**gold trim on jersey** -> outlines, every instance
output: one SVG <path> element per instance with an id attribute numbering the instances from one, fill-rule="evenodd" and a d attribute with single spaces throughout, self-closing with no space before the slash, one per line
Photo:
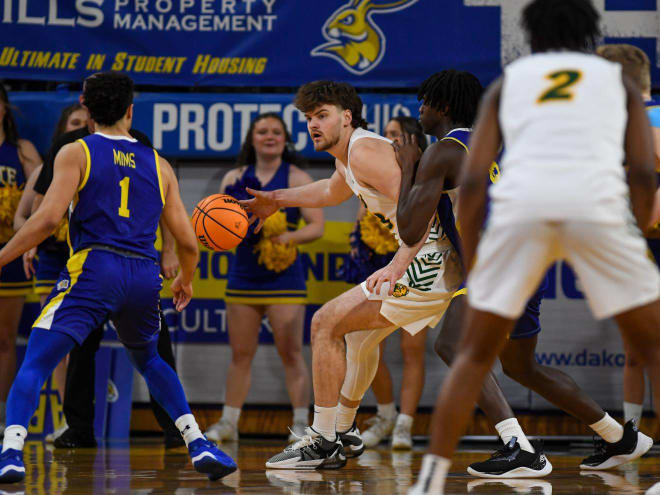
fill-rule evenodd
<path id="1" fill-rule="evenodd" d="M 161 173 L 159 158 L 159 156 L 156 150 L 154 148 L 155 161 L 158 180 L 159 189 L 161 198 L 162 199 L 163 207 L 165 204 L 165 196 L 163 188 Z"/>
<path id="2" fill-rule="evenodd" d="M 469 149 L 467 145 L 458 139 L 451 136 L 446 136 L 439 140 L 442 141 L 453 141 L 461 145 L 469 155 Z"/>
<path id="3" fill-rule="evenodd" d="M 85 186 L 89 178 L 91 169 L 91 157 L 89 149 L 87 145 L 83 139 L 76 140 L 81 144 L 84 150 L 86 158 L 86 164 L 85 173 L 83 179 L 78 188 L 78 192 L 82 190 Z"/>
<path id="4" fill-rule="evenodd" d="M 56 312 L 60 307 L 66 295 L 69 294 L 73 287 L 77 282 L 83 270 L 83 267 L 91 250 L 89 248 L 78 252 L 69 259 L 66 266 L 70 279 L 68 288 L 64 291 L 59 293 L 52 298 L 46 306 L 42 309 L 41 313 L 32 326 L 34 328 L 42 328 L 48 330 L 50 329 Z"/>

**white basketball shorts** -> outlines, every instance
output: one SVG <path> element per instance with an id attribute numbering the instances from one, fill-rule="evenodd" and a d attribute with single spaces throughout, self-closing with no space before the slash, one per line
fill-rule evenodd
<path id="1" fill-rule="evenodd" d="M 443 316 L 454 294 L 461 284 L 463 271 L 459 257 L 452 248 L 444 251 L 420 252 L 401 279 L 396 282 L 393 296 L 373 294 L 368 291 L 364 282 L 360 285 L 369 300 L 382 300 L 380 313 L 395 325 L 414 335 L 427 326 L 435 327 Z"/>
<path id="2" fill-rule="evenodd" d="M 647 256 L 647 245 L 638 228 L 632 224 L 610 224 L 581 221 L 565 221 L 555 222 L 540 220 L 535 222 L 508 223 L 498 226 L 495 221 L 488 226 L 478 246 L 476 263 L 468 278 L 468 296 L 470 305 L 477 309 L 490 312 L 511 319 L 517 319 L 522 313 L 529 298 L 535 290 L 549 266 L 558 259 L 564 259 L 569 262 L 580 280 L 591 310 L 597 319 L 606 318 L 654 301 L 660 296 L 660 275 L 656 266 Z"/>

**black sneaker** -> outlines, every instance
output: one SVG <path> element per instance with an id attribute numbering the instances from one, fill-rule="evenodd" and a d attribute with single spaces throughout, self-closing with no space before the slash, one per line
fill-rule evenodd
<path id="1" fill-rule="evenodd" d="M 343 446 L 346 459 L 347 458 L 352 458 L 360 456 L 364 451 L 365 447 L 362 440 L 359 430 L 355 421 L 348 431 L 344 432 L 336 432 Z"/>
<path id="2" fill-rule="evenodd" d="M 599 437 L 595 438 L 594 443 L 595 453 L 582 461 L 580 465 L 580 469 L 601 470 L 609 469 L 631 461 L 640 457 L 646 453 L 653 445 L 653 440 L 639 431 L 633 420 L 630 421 L 624 425 L 624 431 L 622 439 L 615 443 L 608 443 Z"/>
<path id="3" fill-rule="evenodd" d="M 538 478 L 546 476 L 552 472 L 552 466 L 543 453 L 543 443 L 539 440 L 530 442 L 536 453 L 530 453 L 521 449 L 516 437 L 513 437 L 502 449 L 497 451 L 486 461 L 471 464 L 467 469 L 468 473 L 474 476 L 485 478 Z"/>
<path id="4" fill-rule="evenodd" d="M 77 431 L 69 427 L 65 432 L 55 439 L 53 443 L 56 448 L 66 448 L 70 449 L 75 448 L 92 448 L 97 447 L 97 442 L 92 433 L 86 434 Z"/>
<path id="5" fill-rule="evenodd" d="M 305 435 L 296 442 L 284 449 L 282 453 L 275 455 L 266 462 L 266 468 L 271 469 L 337 469 L 343 467 L 346 463 L 346 458 L 343 447 L 338 435 L 335 441 L 331 441 L 327 440 L 321 435 L 310 427 L 308 427 Z"/>

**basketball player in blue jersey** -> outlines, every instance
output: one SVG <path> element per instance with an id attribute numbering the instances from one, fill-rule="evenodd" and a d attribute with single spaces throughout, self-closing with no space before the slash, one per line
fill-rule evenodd
<path id="1" fill-rule="evenodd" d="M 6 399 L 16 371 L 16 351 L 15 344 L 20 320 L 26 295 L 32 291 L 32 283 L 26 276 L 22 268 L 21 260 L 15 260 L 0 273 L 0 438 L 4 430 Z M 19 137 L 6 90 L 0 83 L 0 189 L 7 194 L 19 194 L 24 188 L 26 181 L 41 162 L 41 158 L 31 142 Z M 0 247 L 14 234 L 12 222 L 15 211 L 2 211 L 6 224 L 0 226 Z"/>
<path id="2" fill-rule="evenodd" d="M 421 85 L 418 97 L 423 101 L 420 111 L 420 120 L 425 131 L 438 137 L 439 141 L 430 147 L 414 170 L 416 154 L 413 138 L 404 135 L 403 143 L 397 153 L 403 176 L 398 212 L 400 224 L 407 226 L 401 231 L 405 243 L 414 242 L 425 219 L 437 212 L 444 225 L 445 232 L 456 233 L 452 204 L 455 200 L 458 175 L 462 161 L 469 149 L 472 122 L 475 116 L 480 92 L 465 90 L 466 84 L 460 84 L 461 74 L 454 71 L 446 71 L 432 76 Z M 522 385 L 536 392 L 558 407 L 589 425 L 598 435 L 602 432 L 610 442 L 621 439 L 608 433 L 614 421 L 562 371 L 539 364 L 535 358 L 537 337 L 541 330 L 539 318 L 541 301 L 548 282 L 546 274 L 537 291 L 529 300 L 522 315 L 509 335 L 509 340 L 500 358 L 505 374 Z M 477 476 L 509 478 L 514 477 L 537 477 L 549 474 L 553 468 L 543 455 L 541 442 L 533 444 L 528 441 L 503 396 L 492 373 L 488 374 L 477 403 L 494 425 L 506 446 L 486 461 L 473 464 L 467 469 L 469 473 Z M 460 336 L 460 327 L 465 309 L 466 288 L 458 291 L 449 308 L 436 344 L 436 351 L 449 365 L 453 361 Z M 495 161 L 490 167 L 489 185 L 499 179 L 499 166 Z M 607 460 L 593 463 L 592 469 L 602 468 Z M 607 467 L 618 465 L 608 459 Z"/>
<path id="3" fill-rule="evenodd" d="M 188 447 L 195 469 L 216 480 L 236 470 L 234 461 L 203 436 L 188 406 L 183 389 L 174 371 L 158 355 L 156 346 L 160 324 L 158 303 L 161 286 L 158 258 L 154 245 L 160 214 L 176 239 L 181 269 L 172 286 L 175 307 L 180 312 L 192 298 L 192 281 L 198 258 L 197 241 L 179 194 L 177 182 L 170 165 L 152 149 L 139 143 L 129 135 L 133 112 L 133 84 L 130 78 L 118 72 L 104 72 L 87 77 L 83 89 L 83 101 L 96 125 L 96 133 L 62 148 L 56 157 L 52 184 L 44 198 L 42 205 L 0 252 L 1 268 L 46 238 L 60 221 L 70 204 L 69 239 L 73 253 L 33 326 L 23 363 L 9 394 L 7 412 L 7 427 L 0 457 L 0 482 L 18 482 L 25 476 L 22 451 L 29 421 L 37 405 L 41 385 L 64 356 L 102 322 L 109 318 L 113 319 L 120 339 L 127 349 L 135 366 L 144 378 L 152 394 L 174 420 Z"/>
<path id="4" fill-rule="evenodd" d="M 608 60 L 621 65 L 623 73 L 636 83 L 639 88 L 656 136 L 656 175 L 658 187 L 660 185 L 660 103 L 652 99 L 651 94 L 650 62 L 646 53 L 639 48 L 628 44 L 609 44 L 598 47 L 597 54 Z M 624 369 L 624 401 L 623 405 L 624 421 L 634 420 L 639 425 L 642 416 L 645 391 L 644 367 L 638 357 L 626 349 L 626 359 Z M 654 225 L 646 234 L 648 247 L 656 263 L 660 264 L 660 226 Z"/>

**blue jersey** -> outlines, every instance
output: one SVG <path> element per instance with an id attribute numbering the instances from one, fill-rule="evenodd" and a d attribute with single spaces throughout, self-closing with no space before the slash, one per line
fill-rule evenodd
<path id="1" fill-rule="evenodd" d="M 94 245 L 103 245 L 125 250 L 158 260 L 158 255 L 154 245 L 159 221 L 164 203 L 164 197 L 158 155 L 155 150 L 129 137 L 108 136 L 96 133 L 76 141 L 84 147 L 87 163 L 84 179 L 79 187 L 70 216 L 69 233 L 69 243 L 73 253 Z"/>
<path id="2" fill-rule="evenodd" d="M 20 161 L 17 147 L 11 144 L 5 140 L 0 146 L 0 187 L 15 186 L 22 188 L 25 183 L 25 174 L 22 165 Z"/>
<path id="3" fill-rule="evenodd" d="M 438 217 L 444 233 L 449 239 L 456 250 L 460 252 L 460 240 L 455 218 L 453 200 L 449 191 L 443 192 L 437 209 Z M 469 152 L 469 142 L 472 130 L 464 128 L 459 128 L 451 131 L 439 141 L 452 141 L 457 143 L 464 148 L 466 152 Z M 489 172 L 489 185 L 495 183 L 499 178 L 500 170 L 497 161 L 492 163 Z"/>

